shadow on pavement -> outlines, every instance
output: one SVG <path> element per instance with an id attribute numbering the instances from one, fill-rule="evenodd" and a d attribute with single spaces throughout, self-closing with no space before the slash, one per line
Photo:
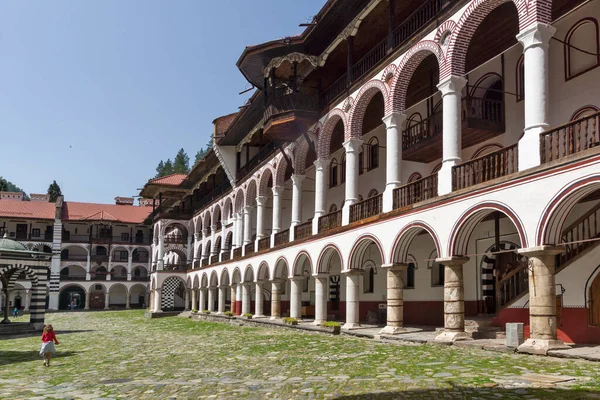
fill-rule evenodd
<path id="1" fill-rule="evenodd" d="M 13 334 L 4 334 L 0 335 L 0 340 L 15 339 L 35 337 L 41 337 L 42 333 L 41 331 L 35 331 L 33 332 L 28 332 Z M 56 336 L 76 333 L 93 332 L 96 330 L 55 330 Z M 60 336 L 59 339 L 60 341 Z"/>
<path id="2" fill-rule="evenodd" d="M 0 350 L 0 366 L 3 366 L 20 363 L 34 361 L 38 361 L 42 362 L 43 358 L 39 355 L 39 350 L 19 351 L 8 351 Z M 56 354 L 53 355 L 52 360 L 60 359 L 70 357 L 80 352 L 73 351 L 62 351 L 58 350 Z"/>
<path id="3" fill-rule="evenodd" d="M 372 400 L 405 399 L 433 400 L 444 399 L 457 400 L 480 399 L 524 399 L 531 398 L 540 399 L 575 400 L 596 399 L 600 398 L 600 391 L 579 389 L 568 390 L 556 387 L 540 388 L 519 388 L 511 389 L 495 387 L 485 388 L 460 387 L 456 386 L 451 389 L 437 388 L 439 389 L 412 389 L 412 390 L 362 394 L 358 395 L 342 396 L 332 397 L 337 400 L 357 400 L 367 399 Z"/>

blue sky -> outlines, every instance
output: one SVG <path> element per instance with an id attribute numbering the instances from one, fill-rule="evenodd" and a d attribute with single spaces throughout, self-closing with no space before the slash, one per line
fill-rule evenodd
<path id="1" fill-rule="evenodd" d="M 212 119 L 236 111 L 247 97 L 237 94 L 249 85 L 234 65 L 245 46 L 300 33 L 299 24 L 318 12 L 326 0 L 176 0 L 14 1 L 0 0 L 0 125 L 1 151 L 0 174 L 29 193 L 44 193 L 54 178 L 59 184 L 67 200 L 112 203 L 115 196 L 132 196 L 153 175 L 158 160 L 172 157 L 183 146 L 192 160 L 197 149 L 205 145 L 212 130 Z"/>

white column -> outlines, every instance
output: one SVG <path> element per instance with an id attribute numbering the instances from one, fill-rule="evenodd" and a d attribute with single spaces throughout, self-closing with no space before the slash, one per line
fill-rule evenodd
<path id="1" fill-rule="evenodd" d="M 190 310 L 190 292 L 188 288 L 186 291 L 185 289 L 184 302 L 184 311 L 186 311 Z"/>
<path id="2" fill-rule="evenodd" d="M 225 226 L 226 226 L 227 222 L 226 220 L 222 220 L 221 237 L 221 256 L 226 251 L 225 247 L 227 238 Z M 219 257 L 219 261 L 222 261 L 222 257 Z M 231 250 L 230 248 L 229 251 Z"/>
<path id="3" fill-rule="evenodd" d="M 255 285 L 255 313 L 254 317 L 263 317 L 264 315 L 263 302 L 264 301 L 263 296 L 263 283 L 261 282 L 256 282 Z"/>
<path id="4" fill-rule="evenodd" d="M 208 249 L 206 248 L 207 240 L 207 234 L 208 232 L 207 228 L 203 228 L 201 232 L 202 232 L 202 248 L 201 259 L 204 259 L 208 257 L 210 249 Z"/>
<path id="5" fill-rule="evenodd" d="M 206 304 L 206 295 L 207 289 L 205 288 L 200 288 L 198 292 L 199 301 L 198 302 L 198 311 L 201 312 L 208 309 L 207 305 Z M 213 303 L 214 301 L 214 296 L 213 298 Z M 209 293 L 209 297 L 211 297 L 210 295 Z"/>
<path id="6" fill-rule="evenodd" d="M 264 217 L 264 213 L 266 208 L 267 196 L 259 196 L 256 198 L 257 208 L 257 233 L 256 237 L 257 241 L 265 237 Z"/>
<path id="7" fill-rule="evenodd" d="M 401 185 L 401 173 L 402 151 L 401 128 L 406 118 L 406 114 L 402 113 L 391 113 L 382 119 L 386 127 L 386 187 L 383 196 L 383 212 L 388 212 L 393 210 L 393 191 Z"/>
<path id="8" fill-rule="evenodd" d="M 208 290 L 208 300 L 207 309 L 212 312 L 214 311 L 215 296 L 217 288 L 213 287 L 210 287 Z"/>
<path id="9" fill-rule="evenodd" d="M 232 217 L 233 224 L 232 227 L 232 249 L 238 247 L 238 224 L 237 213 L 234 213 Z"/>
<path id="10" fill-rule="evenodd" d="M 524 48 L 524 106 L 525 124 L 524 133 L 518 144 L 519 170 L 531 168 L 540 164 L 540 134 L 549 128 L 548 119 L 549 93 L 549 64 L 548 60 L 549 46 L 549 41 L 556 31 L 555 27 L 545 24 L 536 22 L 518 34 L 517 38 Z"/>
<path id="11" fill-rule="evenodd" d="M 87 257 L 86 270 L 86 279 L 87 281 L 91 280 L 91 256 L 88 251 Z M 159 255 L 159 260 L 163 260 L 162 259 Z M 162 268 L 162 263 L 161 265 L 161 270 Z M 160 251 L 159 249 L 159 253 L 160 255 Z"/>
<path id="12" fill-rule="evenodd" d="M 242 211 L 236 214 L 235 213 L 236 222 L 237 220 L 235 236 L 237 237 L 236 242 L 236 247 L 240 247 L 243 246 L 243 209 Z"/>
<path id="13" fill-rule="evenodd" d="M 252 230 L 251 212 L 253 207 L 251 206 L 246 206 L 243 210 L 243 214 L 244 222 L 243 220 L 244 228 L 244 233 L 243 244 L 245 245 L 251 243 L 252 239 Z"/>
<path id="14" fill-rule="evenodd" d="M 251 312 L 251 302 L 250 293 L 251 291 L 250 287 L 250 283 L 245 283 L 242 285 L 242 307 L 241 314 L 243 315 Z"/>
<path id="15" fill-rule="evenodd" d="M 315 278 L 315 319 L 314 324 L 319 325 L 326 321 L 327 321 L 327 303 L 328 289 L 327 291 L 329 277 L 326 275 L 316 275 Z"/>
<path id="16" fill-rule="evenodd" d="M 187 239 L 186 256 L 186 262 L 190 262 L 190 264 L 193 260 L 193 235 L 188 233 Z"/>
<path id="17" fill-rule="evenodd" d="M 290 295 L 290 317 L 298 319 L 301 319 L 301 310 L 302 288 L 302 277 L 295 277 L 290 279 L 291 286 Z"/>
<path id="18" fill-rule="evenodd" d="M 198 306 L 197 297 L 197 289 L 191 289 L 191 310 L 199 310 Z"/>
<path id="19" fill-rule="evenodd" d="M 88 310 L 90 309 L 89 305 L 90 299 L 90 293 L 91 292 L 87 291 L 85 293 L 85 301 L 84 310 Z"/>
<path id="20" fill-rule="evenodd" d="M 105 294 L 105 305 L 104 309 L 107 310 L 109 309 L 110 299 L 110 292 L 107 291 Z"/>
<path id="21" fill-rule="evenodd" d="M 228 288 L 227 286 L 221 286 L 220 288 L 219 286 L 218 301 L 218 314 L 223 314 L 225 311 L 226 291 L 229 289 Z"/>
<path id="22" fill-rule="evenodd" d="M 160 288 L 156 288 L 154 292 L 154 301 L 153 312 L 162 312 L 161 305 L 161 290 Z M 86 306 L 87 308 L 87 303 Z"/>
<path id="23" fill-rule="evenodd" d="M 443 101 L 443 157 L 442 166 L 438 174 L 438 192 L 440 196 L 452 192 L 452 167 L 461 163 L 462 142 L 461 111 L 461 92 L 467 82 L 465 78 L 457 76 L 450 76 L 438 84 L 438 88 L 441 93 Z"/>
<path id="24" fill-rule="evenodd" d="M 292 180 L 292 216 L 291 225 L 294 226 L 300 224 L 302 221 L 302 186 L 305 176 L 303 175 L 298 175 L 294 174 L 291 178 Z"/>
<path id="25" fill-rule="evenodd" d="M 158 271 L 162 271 L 164 267 L 164 235 L 161 233 L 159 233 L 158 253 L 157 268 Z M 89 254 L 88 256 L 88 261 L 89 259 Z"/>
<path id="26" fill-rule="evenodd" d="M 128 258 L 127 275 L 127 280 L 130 281 L 131 281 L 132 276 L 133 258 L 131 254 Z"/>
<path id="27" fill-rule="evenodd" d="M 274 238 L 275 234 L 281 231 L 281 220 L 282 202 L 282 198 L 284 187 L 282 186 L 272 187 L 273 197 L 273 207 L 272 226 L 273 224 L 271 239 L 271 248 L 274 244 Z"/>
<path id="28" fill-rule="evenodd" d="M 211 246 L 210 253 L 209 253 L 211 256 L 217 254 L 215 250 L 216 240 L 216 233 L 217 227 L 216 222 L 215 224 L 211 226 Z"/>
<path id="29" fill-rule="evenodd" d="M 271 320 L 273 320 L 281 317 L 281 289 L 282 281 L 277 279 L 276 279 L 271 282 Z"/>
<path id="30" fill-rule="evenodd" d="M 343 143 L 346 153 L 346 170 L 345 193 L 345 202 L 342 211 L 342 224 L 347 226 L 350 222 L 350 206 L 354 204 L 358 201 L 358 181 L 359 173 L 358 169 L 359 165 L 358 160 L 360 149 L 364 141 L 360 139 L 351 139 Z"/>
<path id="31" fill-rule="evenodd" d="M 126 303 L 125 307 L 126 309 L 130 309 L 130 294 L 128 291 L 126 294 Z"/>
<path id="32" fill-rule="evenodd" d="M 346 279 L 346 322 L 343 327 L 343 329 L 352 329 L 360 327 L 359 318 L 359 309 L 360 297 L 359 290 L 360 278 L 362 275 L 363 270 L 352 270 L 344 272 Z"/>
<path id="33" fill-rule="evenodd" d="M 29 311 L 30 303 L 30 290 L 25 290 L 24 307 L 23 311 Z"/>
<path id="34" fill-rule="evenodd" d="M 329 185 L 329 169 L 330 159 L 319 158 L 314 162 L 315 168 L 315 214 L 314 214 L 312 230 L 313 234 L 318 234 L 318 224 L 319 218 L 327 213 L 327 192 Z"/>
<path id="35" fill-rule="evenodd" d="M 203 246 L 202 237 L 201 233 L 197 232 L 198 233 L 194 233 L 194 239 L 195 237 L 193 256 L 193 261 L 196 262 L 201 260 L 201 256 L 199 257 L 197 256 L 198 252 L 198 248 L 199 246 Z"/>

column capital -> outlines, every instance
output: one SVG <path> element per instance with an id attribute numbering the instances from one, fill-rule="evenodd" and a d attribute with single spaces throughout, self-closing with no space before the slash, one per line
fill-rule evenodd
<path id="1" fill-rule="evenodd" d="M 304 276 L 294 276 L 288 279 L 293 282 L 298 282 L 304 279 Z"/>
<path id="2" fill-rule="evenodd" d="M 523 45 L 524 51 L 534 47 L 541 47 L 548 48 L 550 39 L 555 35 L 556 28 L 550 25 L 543 23 L 537 22 L 532 24 L 520 32 L 516 37 L 519 42 Z"/>
<path id="3" fill-rule="evenodd" d="M 459 256 L 452 256 L 450 257 L 436 258 L 434 262 L 442 264 L 445 266 L 455 267 L 456 266 L 461 266 L 467 262 L 468 262 L 470 258 L 469 257 Z"/>
<path id="4" fill-rule="evenodd" d="M 406 119 L 406 115 L 405 113 L 397 112 L 393 112 L 381 118 L 383 122 L 386 126 L 386 129 L 391 129 L 400 127 L 404 122 Z"/>
<path id="5" fill-rule="evenodd" d="M 257 196 L 256 198 L 256 202 L 258 206 L 265 206 L 268 198 L 266 197 L 268 196 Z"/>
<path id="6" fill-rule="evenodd" d="M 250 213 L 254 207 L 253 205 L 248 205 L 244 207 L 243 210 L 244 213 Z"/>
<path id="7" fill-rule="evenodd" d="M 274 196 L 278 196 L 282 194 L 284 190 L 284 187 L 282 186 L 274 186 L 276 187 L 272 187 L 272 192 Z"/>
<path id="8" fill-rule="evenodd" d="M 208 229 L 207 228 L 203 228 L 201 231 L 202 235 L 202 237 L 206 237 L 208 233 Z"/>
<path id="9" fill-rule="evenodd" d="M 314 277 L 316 279 L 322 279 L 329 278 L 329 274 L 321 273 L 316 273 L 318 274 L 313 274 L 312 277 Z"/>
<path id="10" fill-rule="evenodd" d="M 291 178 L 293 185 L 296 185 L 301 184 L 306 177 L 305 175 L 301 175 L 293 174 L 291 177 Z"/>
<path id="11" fill-rule="evenodd" d="M 277 278 L 273 278 L 275 279 L 271 279 L 270 282 L 273 283 L 278 284 L 276 283 L 281 283 L 286 279 Z"/>
<path id="12" fill-rule="evenodd" d="M 341 274 L 348 275 L 360 275 L 364 274 L 364 270 L 360 269 L 351 269 L 349 270 L 341 271 Z"/>
<path id="13" fill-rule="evenodd" d="M 217 230 L 217 226 L 218 225 L 214 224 L 212 225 L 211 226 L 211 232 L 216 232 Z"/>
<path id="14" fill-rule="evenodd" d="M 528 257 L 547 256 L 554 256 L 560 254 L 564 252 L 564 248 L 561 246 L 541 245 L 543 246 L 539 246 L 519 249 L 517 251 L 518 254 Z"/>
<path id="15" fill-rule="evenodd" d="M 314 164 L 317 170 L 323 169 L 330 165 L 331 160 L 328 158 L 319 158 L 312 164 Z"/>
<path id="16" fill-rule="evenodd" d="M 467 83 L 467 80 L 463 77 L 452 75 L 446 78 L 440 82 L 437 86 L 441 93 L 442 97 L 452 94 L 460 94 L 460 93 Z"/>
<path id="17" fill-rule="evenodd" d="M 391 263 L 389 264 L 382 264 L 381 266 L 384 270 L 397 271 L 404 271 L 408 269 L 408 264 L 406 263 Z"/>
<path id="18" fill-rule="evenodd" d="M 356 138 L 351 138 L 343 143 L 343 145 L 347 153 L 358 152 L 360 148 L 364 142 L 362 139 Z"/>

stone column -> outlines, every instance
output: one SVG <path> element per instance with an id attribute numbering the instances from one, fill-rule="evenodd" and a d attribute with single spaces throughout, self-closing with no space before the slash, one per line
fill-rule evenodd
<path id="1" fill-rule="evenodd" d="M 327 320 L 327 310 L 328 296 L 329 294 L 327 289 L 328 285 L 329 275 L 315 275 L 315 316 L 314 325 L 320 325 Z"/>
<path id="2" fill-rule="evenodd" d="M 87 281 L 91 280 L 91 256 L 88 251 L 87 257 L 86 272 L 86 279 Z M 160 250 L 159 252 L 159 259 L 162 260 L 162 259 L 160 256 Z M 162 268 L 162 263 L 161 265 L 161 270 Z"/>
<path id="3" fill-rule="evenodd" d="M 250 285 L 249 283 L 245 283 L 241 285 L 242 287 L 242 306 L 241 315 L 243 315 L 251 312 L 251 302 L 250 291 L 251 293 Z"/>
<path id="4" fill-rule="evenodd" d="M 315 168 L 315 212 L 313 220 L 312 229 L 313 234 L 318 234 L 318 224 L 319 218 L 327 213 L 327 191 L 329 187 L 329 169 L 330 159 L 320 158 L 314 162 Z"/>
<path id="5" fill-rule="evenodd" d="M 406 331 L 403 325 L 403 299 L 404 277 L 405 272 L 408 268 L 408 264 L 389 264 L 381 266 L 387 271 L 387 319 L 386 326 L 380 332 L 380 334 L 395 334 Z"/>
<path id="6" fill-rule="evenodd" d="M 125 307 L 126 309 L 130 309 L 131 308 L 130 305 L 130 294 L 128 291 L 126 294 L 126 303 Z"/>
<path id="7" fill-rule="evenodd" d="M 277 279 L 278 280 L 272 280 L 271 283 L 272 288 L 271 293 L 271 319 L 277 319 L 281 317 L 281 289 L 282 281 Z"/>
<path id="8" fill-rule="evenodd" d="M 30 290 L 25 290 L 24 307 L 23 311 L 29 311 L 30 303 Z"/>
<path id="9" fill-rule="evenodd" d="M 131 281 L 132 276 L 133 260 L 133 256 L 131 255 L 130 254 L 128 258 L 127 275 L 127 281 Z"/>
<path id="10" fill-rule="evenodd" d="M 518 254 L 528 257 L 529 281 L 530 338 L 523 344 L 518 347 L 518 352 L 546 355 L 549 350 L 570 348 L 557 338 L 556 288 L 555 281 L 555 257 L 564 251 L 563 247 L 541 246 L 539 247 L 527 248 L 518 250 Z"/>
<path id="11" fill-rule="evenodd" d="M 152 310 L 154 303 L 154 297 L 155 295 L 153 290 L 151 290 L 149 296 L 149 302 L 146 302 L 147 307 L 152 311 Z M 86 296 L 87 298 L 87 293 Z"/>
<path id="12" fill-rule="evenodd" d="M 90 299 L 90 293 L 91 292 L 87 291 L 85 293 L 85 303 L 84 310 L 88 310 L 90 309 L 89 305 Z"/>
<path id="13" fill-rule="evenodd" d="M 229 289 L 225 286 L 221 286 L 220 288 L 219 286 L 218 301 L 218 314 L 223 314 L 225 311 L 226 294 L 226 290 Z"/>
<path id="14" fill-rule="evenodd" d="M 202 247 L 201 260 L 206 258 L 209 256 L 210 250 L 211 249 L 207 249 L 207 236 L 208 230 L 207 228 L 203 228 L 201 232 L 202 232 Z M 211 245 L 212 247 L 212 242 Z"/>
<path id="15" fill-rule="evenodd" d="M 161 290 L 160 288 L 156 288 L 154 292 L 154 304 L 153 311 L 156 312 L 162 312 L 161 305 Z"/>
<path id="16" fill-rule="evenodd" d="M 255 310 L 254 317 L 264 317 L 263 302 L 264 301 L 263 294 L 263 283 L 261 282 L 256 282 L 255 285 Z"/>
<path id="17" fill-rule="evenodd" d="M 189 289 L 187 289 L 185 290 L 184 301 L 184 311 L 189 311 L 190 309 L 190 296 Z"/>
<path id="18" fill-rule="evenodd" d="M 556 27 L 536 22 L 519 33 L 517 38 L 524 48 L 524 106 L 525 124 L 524 133 L 518 144 L 519 170 L 531 168 L 540 164 L 540 139 L 539 134 L 548 129 L 549 87 L 549 64 L 548 57 L 550 40 L 556 31 Z"/>
<path id="19" fill-rule="evenodd" d="M 197 292 L 196 294 L 197 289 L 191 289 L 191 309 L 194 310 L 194 309 L 199 310 L 197 307 L 198 307 L 197 298 Z"/>
<path id="20" fill-rule="evenodd" d="M 360 327 L 359 318 L 359 313 L 360 295 L 359 291 L 360 279 L 364 270 L 349 270 L 342 273 L 346 275 L 346 322 L 343 327 L 343 329 L 354 329 Z"/>
<path id="21" fill-rule="evenodd" d="M 105 305 L 104 309 L 107 310 L 109 310 L 110 298 L 110 292 L 107 291 L 105 294 Z"/>
<path id="22" fill-rule="evenodd" d="M 237 300 L 236 293 L 236 285 L 234 284 L 233 283 L 230 287 L 230 294 L 231 298 L 230 307 L 230 311 L 235 315 L 237 315 L 237 310 L 238 312 L 236 305 Z"/>
<path id="23" fill-rule="evenodd" d="M 164 234 L 159 232 L 158 251 L 157 270 L 161 272 L 164 268 Z M 88 256 L 88 261 L 89 259 L 89 254 Z M 88 272 L 90 271 L 88 268 Z"/>
<path id="24" fill-rule="evenodd" d="M 198 289 L 198 298 L 199 296 L 198 303 L 198 311 L 201 312 L 208 309 L 207 305 L 206 304 L 207 294 L 206 296 L 207 289 L 205 288 L 202 288 Z M 214 298 L 213 296 L 213 300 L 214 302 Z"/>
<path id="25" fill-rule="evenodd" d="M 435 338 L 436 341 L 447 342 L 451 342 L 459 340 L 465 340 L 472 339 L 465 333 L 464 296 L 463 265 L 470 259 L 466 257 L 455 256 L 446 258 L 439 258 L 434 261 L 445 266 L 444 275 L 444 331 Z"/>
<path id="26" fill-rule="evenodd" d="M 225 219 L 221 221 L 222 225 L 221 232 L 221 253 L 219 256 L 219 261 L 222 261 L 222 255 L 227 251 L 231 251 L 231 249 L 227 249 L 225 248 L 227 239 L 227 233 L 225 228 L 227 224 L 227 219 L 226 221 Z"/>
<path id="27" fill-rule="evenodd" d="M 277 186 L 272 188 L 273 196 L 273 205 L 272 226 L 271 243 L 271 247 L 275 246 L 274 245 L 274 240 L 275 234 L 281 231 L 281 225 L 282 217 L 281 219 L 282 203 L 282 198 L 284 187 L 282 186 Z"/>
<path id="28" fill-rule="evenodd" d="M 256 198 L 257 208 L 257 236 L 256 234 L 257 241 L 265 237 L 264 215 L 266 207 L 267 197 L 265 196 L 259 196 Z"/>
<path id="29" fill-rule="evenodd" d="M 342 224 L 347 226 L 350 222 L 350 206 L 354 204 L 358 201 L 359 190 L 358 189 L 359 166 L 358 159 L 363 140 L 359 139 L 351 139 L 343 143 L 346 153 L 346 170 L 345 193 L 345 202 L 342 211 Z"/>
<path id="30" fill-rule="evenodd" d="M 215 249 L 216 249 L 216 233 L 217 227 L 216 222 L 215 224 L 211 226 L 211 249 L 209 249 L 211 257 L 213 255 L 214 255 L 218 254 Z"/>
<path id="31" fill-rule="evenodd" d="M 187 239 L 186 256 L 186 261 L 191 262 L 193 262 L 193 235 L 188 233 Z"/>
<path id="32" fill-rule="evenodd" d="M 462 150 L 461 104 L 462 90 L 467 82 L 465 78 L 457 76 L 450 76 L 438 84 L 438 88 L 441 93 L 443 101 L 443 157 L 442 166 L 438 174 L 438 191 L 439 195 L 443 195 L 452 192 L 452 169 L 455 165 L 460 164 L 462 160 L 461 156 Z"/>
<path id="33" fill-rule="evenodd" d="M 302 283 L 303 277 L 291 277 L 290 304 L 290 317 L 298 319 L 301 319 L 301 311 L 302 289 Z"/>
<path id="34" fill-rule="evenodd" d="M 383 195 L 383 212 L 388 212 L 393 210 L 393 191 L 401 185 L 401 167 L 402 157 L 401 128 L 406 118 L 406 114 L 402 113 L 391 113 L 382 119 L 386 127 L 386 186 Z"/>
<path id="35" fill-rule="evenodd" d="M 251 216 L 252 206 L 247 206 L 243 208 L 244 229 L 244 233 L 243 244 L 245 245 L 251 243 L 252 239 L 252 230 Z"/>
<path id="36" fill-rule="evenodd" d="M 207 308 L 210 312 L 214 312 L 215 310 L 214 303 L 215 305 L 215 297 L 217 289 L 218 288 L 212 287 L 211 286 L 208 290 L 208 301 Z M 221 300 L 219 295 L 219 305 Z"/>
<path id="37" fill-rule="evenodd" d="M 302 223 L 302 186 L 305 176 L 303 175 L 297 175 L 295 174 L 291 176 L 292 182 L 292 212 L 291 216 L 290 237 L 290 241 L 293 241 L 295 236 L 295 231 L 294 227 Z"/>

